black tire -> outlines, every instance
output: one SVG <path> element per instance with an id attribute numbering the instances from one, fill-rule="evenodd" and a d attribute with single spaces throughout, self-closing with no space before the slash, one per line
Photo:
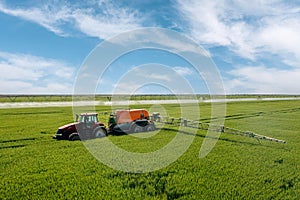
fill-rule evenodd
<path id="1" fill-rule="evenodd" d="M 107 136 L 107 132 L 104 128 L 100 127 L 99 127 L 95 129 L 93 133 L 93 134 L 95 138 L 99 138 L 106 137 Z"/>
<path id="2" fill-rule="evenodd" d="M 69 141 L 81 140 L 80 139 L 80 138 L 78 134 L 79 133 L 73 133 L 69 135 Z"/>
<path id="3" fill-rule="evenodd" d="M 133 125 L 132 125 L 130 133 L 131 132 L 132 133 L 136 133 L 143 132 L 143 127 L 139 126 L 135 124 Z"/>
<path id="4" fill-rule="evenodd" d="M 156 131 L 154 130 L 156 129 L 155 126 L 152 124 L 150 124 L 148 125 L 144 128 L 145 133 L 146 132 Z"/>

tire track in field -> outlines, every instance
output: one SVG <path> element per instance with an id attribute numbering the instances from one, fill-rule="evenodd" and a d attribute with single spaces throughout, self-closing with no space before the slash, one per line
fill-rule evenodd
<path id="1" fill-rule="evenodd" d="M 35 144 L 39 142 L 49 141 L 50 140 L 43 138 L 45 137 L 38 137 L 34 138 L 24 138 L 16 139 L 4 140 L 0 140 L 0 150 L 2 149 L 17 148 L 24 147 L 30 145 Z"/>
<path id="2" fill-rule="evenodd" d="M 28 141 L 33 141 L 37 139 L 38 138 L 19 138 L 21 139 L 16 139 L 4 140 L 0 140 L 0 150 L 3 149 L 14 148 L 18 148 L 27 146 L 27 144 L 22 143 Z M 20 143 L 22 144 L 19 144 Z"/>

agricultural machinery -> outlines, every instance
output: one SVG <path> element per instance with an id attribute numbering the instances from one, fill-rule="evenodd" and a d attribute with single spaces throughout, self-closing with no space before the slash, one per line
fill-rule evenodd
<path id="1" fill-rule="evenodd" d="M 76 115 L 76 122 L 64 125 L 64 126 L 59 127 L 57 131 L 55 136 L 52 137 L 55 139 L 65 139 L 73 141 L 73 140 L 86 139 L 94 138 L 103 137 L 107 135 L 107 130 L 104 124 L 103 123 L 98 121 L 98 114 L 96 113 L 83 113 L 79 115 Z"/>
<path id="2" fill-rule="evenodd" d="M 133 109 L 129 110 L 117 110 L 112 114 L 110 116 L 108 122 L 108 130 L 103 123 L 98 121 L 98 113 L 83 113 L 79 115 L 76 115 L 76 122 L 72 123 L 59 127 L 55 136 L 52 137 L 55 139 L 78 140 L 80 139 L 83 140 L 95 138 L 104 137 L 109 134 L 130 133 L 134 133 L 148 131 L 153 131 L 156 129 L 155 125 L 149 118 L 149 114 L 147 110 L 143 109 Z"/>
<path id="3" fill-rule="evenodd" d="M 129 110 L 117 110 L 112 114 L 110 116 L 108 120 L 108 129 L 103 123 L 98 121 L 98 117 L 97 113 L 84 113 L 76 116 L 76 122 L 59 127 L 55 136 L 52 137 L 55 139 L 80 140 L 84 140 L 94 138 L 104 137 L 110 134 L 118 134 L 123 133 L 128 134 L 133 133 L 153 131 L 156 130 L 156 125 L 155 127 L 154 121 L 161 124 L 166 124 L 177 127 L 181 126 L 203 130 L 208 130 L 223 133 L 233 134 L 241 136 L 246 136 L 257 139 L 260 143 L 260 140 L 267 140 L 275 142 L 285 143 L 286 141 L 261 135 L 248 131 L 244 131 L 219 125 L 208 123 L 202 122 L 198 120 L 191 120 L 180 118 L 179 119 L 161 116 L 159 113 L 154 113 L 150 116 L 147 110 L 143 109 L 131 109 Z"/>
<path id="4" fill-rule="evenodd" d="M 109 132 L 114 133 L 134 133 L 148 131 L 153 131 L 156 129 L 154 124 L 155 123 L 149 120 L 150 117 L 148 111 L 144 109 L 134 109 L 132 110 L 117 110 L 113 113 L 115 114 L 110 115 L 108 123 Z"/>

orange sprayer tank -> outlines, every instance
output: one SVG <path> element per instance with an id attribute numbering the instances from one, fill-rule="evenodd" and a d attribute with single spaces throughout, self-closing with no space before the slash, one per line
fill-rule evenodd
<path id="1" fill-rule="evenodd" d="M 134 109 L 130 110 L 116 110 L 114 114 L 115 115 L 117 124 L 129 123 L 136 120 L 141 119 L 149 119 L 149 114 L 147 110 L 143 109 Z"/>

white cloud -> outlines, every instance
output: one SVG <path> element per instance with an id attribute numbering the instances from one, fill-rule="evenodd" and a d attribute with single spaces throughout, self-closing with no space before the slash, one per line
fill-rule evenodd
<path id="1" fill-rule="evenodd" d="M 273 20 L 267 19 L 266 22 L 266 26 L 258 32 L 257 37 L 256 35 L 256 40 L 258 44 L 262 44 L 262 49 L 266 51 L 271 51 L 271 52 L 279 54 L 282 59 L 288 64 L 293 64 L 291 63 L 295 62 L 299 65 L 294 67 L 300 67 L 300 36 L 299 38 L 300 32 L 300 14 L 298 19 L 289 18 L 285 19 L 281 19 L 281 17 L 277 18 L 275 16 L 276 24 Z"/>
<path id="2" fill-rule="evenodd" d="M 173 68 L 175 72 L 179 74 L 181 76 L 185 76 L 194 74 L 193 73 L 193 72 L 190 68 L 177 66 Z"/>
<path id="3" fill-rule="evenodd" d="M 232 52 L 228 55 L 235 59 L 238 57 L 245 58 L 243 62 L 237 64 L 233 70 L 229 70 L 229 76 L 225 77 L 224 84 L 228 93 L 270 93 L 299 94 L 300 90 L 298 82 L 300 75 L 300 6 L 298 2 L 279 0 L 254 0 L 250 2 L 242 0 L 222 0 L 218 1 L 202 0 L 177 0 L 177 8 L 181 14 L 189 24 L 189 30 L 185 31 L 200 43 L 215 47 L 221 46 L 226 47 Z M 253 66 L 242 66 L 246 63 L 257 63 Z M 222 55 L 218 55 L 222 60 Z M 233 61 L 231 65 L 236 65 Z M 231 59 L 226 57 L 224 60 Z M 281 63 L 286 66 L 280 66 Z M 276 67 L 272 64 L 276 63 Z M 272 63 L 269 59 L 272 58 Z"/>
<path id="4" fill-rule="evenodd" d="M 226 46 L 233 52 L 244 58 L 256 60 L 261 52 L 268 52 L 280 55 L 288 61 L 295 60 L 299 63 L 300 59 L 299 45 L 300 25 L 300 9 L 299 4 L 294 5 L 282 0 L 270 0 L 266 1 L 262 0 L 247 1 L 239 0 L 222 0 L 218 1 L 202 0 L 190 0 L 186 1 L 182 0 L 178 0 L 178 9 L 184 18 L 188 21 L 190 30 L 188 31 L 191 36 L 201 43 L 217 46 Z"/>
<path id="5" fill-rule="evenodd" d="M 73 34 L 74 30 L 76 30 L 89 36 L 98 37 L 102 39 L 105 39 L 119 33 L 141 27 L 142 19 L 138 12 L 132 9 L 118 7 L 109 1 L 94 2 L 91 1 L 85 2 L 85 6 L 79 6 L 75 3 L 69 4 L 62 2 L 54 4 L 48 3 L 42 6 L 25 8 L 11 8 L 0 2 L 0 12 L 27 20 L 36 23 L 50 31 L 56 33 L 54 34 L 65 36 Z"/>
<path id="6" fill-rule="evenodd" d="M 129 73 L 124 75 L 127 76 L 129 75 L 127 74 L 131 74 L 133 75 L 132 78 L 137 80 L 144 79 L 150 80 L 155 82 L 156 81 L 160 81 L 169 82 L 172 80 L 173 76 L 173 74 L 170 74 L 170 70 L 169 73 L 166 73 L 166 70 L 163 69 L 167 68 L 165 66 L 161 66 L 161 69 L 158 65 L 154 64 L 153 63 L 153 68 L 149 67 L 151 64 L 148 66 L 142 66 L 133 68 L 132 71 L 126 72 Z M 163 73 L 164 71 L 165 73 Z"/>
<path id="7" fill-rule="evenodd" d="M 298 83 L 300 75 L 300 69 L 296 68 L 291 70 L 272 68 L 269 68 L 262 66 L 247 66 L 231 70 L 229 73 L 233 78 L 229 80 L 225 80 L 226 93 L 254 93 L 259 94 L 257 93 L 282 94 L 300 94 L 300 88 Z"/>
<path id="8" fill-rule="evenodd" d="M 146 93 L 160 93 L 168 91 L 172 93 L 177 94 L 192 93 L 193 91 L 191 84 L 188 79 L 183 76 L 179 74 L 171 67 L 157 64 L 148 64 L 146 65 L 139 66 L 132 69 L 126 73 L 121 77 L 115 80 L 116 82 L 114 85 L 114 93 L 118 94 L 122 94 L 127 93 L 132 94 L 137 92 Z"/>
<path id="9" fill-rule="evenodd" d="M 68 15 L 69 15 L 67 7 L 63 6 L 58 10 L 54 10 L 49 8 L 47 5 L 39 8 L 34 7 L 25 9 L 19 8 L 9 8 L 4 4 L 0 1 L 0 12 L 17 17 L 36 23 L 42 26 L 50 31 L 55 33 L 59 35 L 64 35 L 63 31 L 60 29 L 59 25 L 68 19 Z"/>
<path id="10" fill-rule="evenodd" d="M 119 33 L 141 27 L 142 19 L 138 12 L 132 9 L 124 8 L 117 7 L 108 1 L 99 3 L 99 8 L 105 11 L 102 13 L 95 13 L 95 10 L 91 9 L 77 9 L 72 13 L 71 18 L 74 20 L 75 24 L 79 30 L 87 35 L 92 36 L 98 37 L 104 39 L 111 37 Z"/>
<path id="11" fill-rule="evenodd" d="M 3 52 L 0 52 L 0 72 L 1 70 L 0 79 L 0 93 L 12 94 L 35 93 L 42 93 L 46 94 L 53 93 L 72 93 L 72 85 L 74 77 L 74 69 L 67 64 L 61 61 L 31 55 L 23 54 L 15 54 Z"/>
<path id="12" fill-rule="evenodd" d="M 148 77 L 154 80 L 156 80 L 169 81 L 167 82 L 171 81 L 171 80 L 169 76 L 165 74 L 152 73 L 148 75 Z"/>

